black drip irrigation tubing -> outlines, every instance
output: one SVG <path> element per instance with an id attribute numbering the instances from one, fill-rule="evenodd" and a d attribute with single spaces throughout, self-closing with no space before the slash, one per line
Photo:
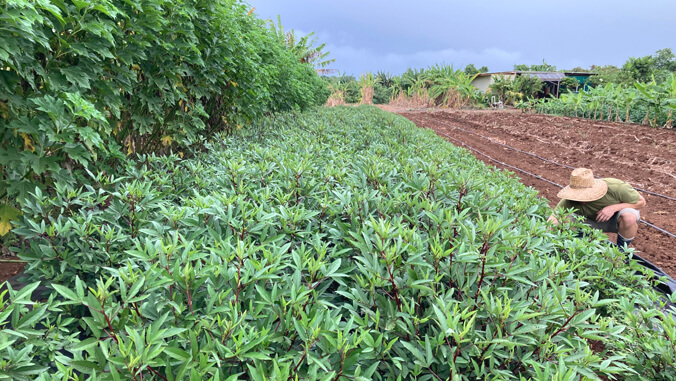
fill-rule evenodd
<path id="1" fill-rule="evenodd" d="M 436 132 L 452 140 L 485 157 L 490 160 L 500 164 L 507 167 L 531 176 L 556 186 L 563 189 L 563 186 L 559 184 L 532 173 L 516 167 L 505 163 L 493 158 L 461 141 L 443 132 L 438 131 Z M 671 237 L 676 238 L 676 235 L 654 225 L 643 220 L 639 220 L 648 226 L 653 228 Z"/>
<path id="2" fill-rule="evenodd" d="M 544 161 L 552 164 L 570 169 L 576 169 L 574 167 L 556 162 L 537 155 L 530 152 L 524 151 L 519 149 L 496 141 L 492 139 L 472 131 L 467 130 L 445 122 L 437 120 L 434 121 L 447 126 L 468 133 L 478 136 L 493 143 L 518 152 L 526 154 Z M 634 186 L 635 189 L 642 192 L 655 196 L 667 199 L 672 201 L 676 201 L 676 198 L 664 195 L 640 188 Z M 424 118 L 428 121 L 430 119 Z M 595 177 L 599 178 L 598 176 Z"/>

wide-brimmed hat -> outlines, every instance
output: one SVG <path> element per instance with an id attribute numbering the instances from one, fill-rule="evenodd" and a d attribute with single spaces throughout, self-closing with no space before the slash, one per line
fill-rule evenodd
<path id="1" fill-rule="evenodd" d="M 592 170 L 584 168 L 578 168 L 573 170 L 570 177 L 570 184 L 560 191 L 557 195 L 560 198 L 574 201 L 585 202 L 594 201 L 599 199 L 607 193 L 607 183 L 604 181 L 599 179 L 595 179 Z"/>

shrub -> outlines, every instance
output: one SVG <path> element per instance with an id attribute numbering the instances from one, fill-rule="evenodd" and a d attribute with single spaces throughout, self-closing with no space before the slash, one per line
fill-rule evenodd
<path id="1" fill-rule="evenodd" d="M 53 196 L 36 191 L 15 231 L 31 244 L 19 254 L 29 262 L 27 273 L 55 291 L 44 302 L 32 303 L 25 297 L 36 284 L 10 295 L 11 302 L 0 314 L 0 377 L 60 379 L 82 374 L 101 379 L 329 379 L 548 379 L 672 377 L 674 322 L 655 306 L 656 295 L 617 250 L 609 250 L 597 235 L 588 242 L 573 238 L 569 230 L 552 230 L 545 220 L 550 211 L 533 189 L 523 186 L 508 172 L 491 170 L 464 151 L 398 117 L 371 107 L 341 107 L 275 116 L 208 146 L 211 150 L 192 159 L 148 156 L 140 167 L 128 162 L 122 178 L 107 174 L 96 175 L 89 186 L 76 189 L 65 185 Z M 42 212 L 53 205 L 60 213 L 47 215 Z"/>
<path id="2" fill-rule="evenodd" d="M 3 2 L 0 21 L 0 155 L 3 163 L 0 181 L 0 197 L 24 197 L 37 186 L 50 188 L 55 182 L 75 184 L 85 166 L 93 171 L 92 163 L 113 165 L 120 157 L 157 152 L 184 151 L 188 147 L 212 138 L 216 131 L 231 131 L 266 113 L 301 109 L 325 103 L 328 91 L 309 64 L 304 64 L 285 44 L 284 38 L 250 12 L 246 4 L 236 0 L 196 1 L 155 0 L 125 1 L 20 1 Z"/>

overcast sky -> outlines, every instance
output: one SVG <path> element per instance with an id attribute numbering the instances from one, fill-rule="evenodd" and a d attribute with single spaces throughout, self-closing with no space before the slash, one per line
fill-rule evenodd
<path id="1" fill-rule="evenodd" d="M 544 60 L 560 69 L 610 64 L 620 66 L 631 56 L 645 56 L 667 47 L 676 51 L 676 0 L 526 0 L 520 1 L 486 0 L 447 1 L 435 0 L 422 1 L 402 0 L 341 0 L 337 1 L 307 0 L 249 0 L 259 18 L 276 20 L 279 14 L 285 29 L 294 29 L 297 35 L 304 35 L 314 31 L 319 43 L 323 43 L 336 61 L 331 67 L 347 74 L 358 75 L 366 71 L 384 71 L 399 75 L 408 68 L 424 68 L 439 63 L 453 64 L 458 69 L 472 62 L 477 68 L 486 65 L 490 71 L 512 70 L 514 64 L 539 64 Z"/>

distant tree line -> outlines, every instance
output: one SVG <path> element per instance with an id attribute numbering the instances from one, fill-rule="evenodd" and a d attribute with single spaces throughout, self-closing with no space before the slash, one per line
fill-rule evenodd
<path id="1" fill-rule="evenodd" d="M 670 74 L 676 72 L 676 56 L 670 48 L 666 48 L 657 51 L 655 54 L 641 57 L 631 57 L 620 67 L 612 65 L 593 65 L 588 69 L 577 67 L 571 70 L 578 72 L 590 72 L 599 74 L 591 79 L 591 83 L 595 85 L 611 83 L 632 86 L 637 82 L 643 83 L 650 82 L 654 79 L 657 84 L 662 83 L 669 78 Z"/>

